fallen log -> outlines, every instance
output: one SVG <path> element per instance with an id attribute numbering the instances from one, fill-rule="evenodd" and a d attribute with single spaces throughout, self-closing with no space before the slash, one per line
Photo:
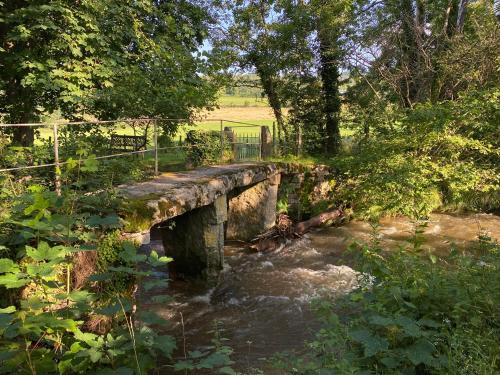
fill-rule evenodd
<path id="1" fill-rule="evenodd" d="M 325 225 L 329 223 L 331 225 L 334 221 L 343 216 L 343 211 L 340 209 L 333 209 L 313 217 L 308 220 L 299 223 L 295 225 L 294 232 L 297 234 L 301 235 L 307 232 L 311 228 L 320 226 Z"/>
<path id="2" fill-rule="evenodd" d="M 294 225 L 292 221 L 287 215 L 281 214 L 277 217 L 276 225 L 268 231 L 253 239 L 249 247 L 251 250 L 260 252 L 276 250 L 288 240 L 295 238 L 299 238 L 312 228 L 327 225 L 331 225 L 335 221 L 344 216 L 344 212 L 340 209 L 337 208 L 329 210 L 302 222 L 300 222 Z"/>

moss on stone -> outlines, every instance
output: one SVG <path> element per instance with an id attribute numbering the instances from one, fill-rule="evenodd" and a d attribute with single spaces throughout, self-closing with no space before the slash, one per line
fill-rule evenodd
<path id="1" fill-rule="evenodd" d="M 159 212 L 161 217 L 166 217 L 171 215 L 169 214 L 175 212 L 180 213 L 183 208 L 183 207 L 180 203 L 171 201 L 168 201 L 164 199 L 158 201 L 158 206 Z"/>
<path id="2" fill-rule="evenodd" d="M 151 201 L 157 200 L 161 197 L 156 194 L 150 194 L 137 198 L 125 198 L 122 203 L 119 209 L 119 214 L 125 221 L 124 231 L 129 233 L 140 232 L 150 229 L 152 225 L 154 215 L 156 212 L 155 208 L 151 207 L 148 203 Z"/>

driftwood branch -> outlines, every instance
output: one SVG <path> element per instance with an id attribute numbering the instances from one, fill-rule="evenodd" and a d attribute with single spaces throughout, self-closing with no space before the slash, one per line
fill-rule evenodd
<path id="1" fill-rule="evenodd" d="M 313 217 L 308 220 L 298 223 L 295 227 L 294 232 L 300 235 L 306 233 L 309 229 L 327 224 L 328 223 L 332 223 L 336 220 L 343 216 L 343 211 L 339 209 L 334 209 L 325 212 Z"/>
<path id="2" fill-rule="evenodd" d="M 329 224 L 330 225 L 344 215 L 343 210 L 336 208 L 325 212 L 313 217 L 308 220 L 294 224 L 288 216 L 283 214 L 279 215 L 275 226 L 268 231 L 261 235 L 251 241 L 250 249 L 256 251 L 272 251 L 278 248 L 288 240 L 294 238 L 299 238 L 312 228 Z"/>

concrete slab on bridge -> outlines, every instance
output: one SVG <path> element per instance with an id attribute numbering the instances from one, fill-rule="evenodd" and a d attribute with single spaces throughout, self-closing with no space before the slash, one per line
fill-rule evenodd
<path id="1" fill-rule="evenodd" d="M 228 194 L 236 189 L 248 187 L 262 181 L 279 179 L 279 171 L 274 163 L 247 163 L 211 166 L 184 172 L 164 173 L 148 181 L 126 185 L 118 186 L 119 193 L 123 198 L 123 211 L 129 224 L 128 232 L 139 232 L 147 230 L 155 225 L 200 207 L 206 206 L 215 202 L 217 198 Z"/>

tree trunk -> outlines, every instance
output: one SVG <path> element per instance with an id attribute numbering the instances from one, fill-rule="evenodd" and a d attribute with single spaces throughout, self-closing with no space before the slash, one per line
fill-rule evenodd
<path id="1" fill-rule="evenodd" d="M 299 122 L 295 122 L 295 148 L 295 153 L 297 157 L 300 157 L 302 154 L 302 129 Z"/>
<path id="2" fill-rule="evenodd" d="M 32 127 L 15 127 L 13 133 L 13 137 L 12 144 L 15 146 L 29 147 L 33 146 L 34 142 L 34 128 Z"/>
<path id="3" fill-rule="evenodd" d="M 15 108 L 15 111 L 8 116 L 9 122 L 14 123 L 24 124 L 33 122 L 36 117 L 32 113 L 33 108 L 31 108 L 29 99 L 26 96 L 18 100 L 24 100 L 24 103 L 18 103 L 21 104 L 19 108 Z M 33 146 L 34 142 L 34 136 L 35 128 L 26 126 L 20 126 L 18 127 L 14 127 L 12 131 L 13 138 L 12 139 L 12 143 L 14 146 L 29 147 Z"/>
<path id="4" fill-rule="evenodd" d="M 280 138 L 280 143 L 281 141 L 280 147 L 282 150 L 285 145 L 284 144 L 288 138 L 287 131 L 285 127 L 281 101 L 278 93 L 276 89 L 276 85 L 274 77 L 268 71 L 265 67 L 265 62 L 261 64 L 261 60 L 257 57 L 250 58 L 256 68 L 257 73 L 261 81 L 262 86 L 267 97 L 272 110 L 277 122 L 278 130 L 279 134 L 283 133 L 284 137 L 283 136 L 284 140 Z"/>
<path id="5" fill-rule="evenodd" d="M 466 10 L 469 1 L 467 0 L 460 0 L 458 11 L 456 29 L 457 33 L 462 33 L 465 20 Z"/>
<path id="6" fill-rule="evenodd" d="M 418 52 L 417 29 L 415 19 L 416 21 L 416 15 L 413 8 L 412 0 L 401 0 L 400 3 L 402 26 L 401 48 L 402 52 L 401 66 L 400 68 L 403 73 L 403 77 L 400 83 L 400 90 L 404 106 L 408 107 L 412 107 L 416 101 L 418 95 L 417 93 L 418 87 L 417 78 L 419 61 Z"/>
<path id="7" fill-rule="evenodd" d="M 275 226 L 265 233 L 251 241 L 250 249 L 261 252 L 262 251 L 271 251 L 275 250 L 284 244 L 287 239 L 300 237 L 312 228 L 331 224 L 344 216 L 344 212 L 340 209 L 331 209 L 307 220 L 293 225 L 293 222 L 285 215 L 280 215 Z"/>
<path id="8" fill-rule="evenodd" d="M 1 104 L 6 106 L 8 110 L 5 117 L 8 123 L 19 124 L 35 122 L 38 118 L 34 112 L 36 108 L 35 102 L 33 99 L 33 94 L 29 88 L 23 87 L 21 83 L 22 78 L 11 75 L 5 87 L 4 102 Z M 12 134 L 12 144 L 16 146 L 29 147 L 33 145 L 34 141 L 34 127 L 19 127 L 11 127 L 8 133 Z"/>
<path id="9" fill-rule="evenodd" d="M 313 217 L 308 220 L 301 222 L 296 225 L 294 229 L 294 233 L 301 235 L 308 231 L 312 228 L 320 226 L 338 219 L 343 216 L 344 212 L 340 209 L 334 209 L 325 212 Z"/>
<path id="10" fill-rule="evenodd" d="M 337 40 L 331 40 L 331 35 L 319 25 L 318 30 L 320 62 L 321 64 L 320 71 L 322 82 L 322 91 L 324 102 L 325 126 L 325 149 L 327 153 L 336 154 L 340 151 L 341 141 L 339 122 L 340 105 L 339 88 L 339 73 L 338 62 L 339 58 L 337 48 L 333 43 L 337 43 Z"/>
<path id="11" fill-rule="evenodd" d="M 370 128 L 369 124 L 365 118 L 363 121 L 363 131 L 364 139 L 367 140 L 369 139 L 370 135 Z"/>

